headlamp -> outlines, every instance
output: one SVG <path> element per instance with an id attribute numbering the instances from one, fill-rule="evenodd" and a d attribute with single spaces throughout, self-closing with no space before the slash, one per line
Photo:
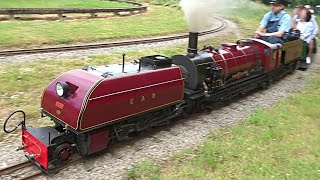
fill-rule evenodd
<path id="1" fill-rule="evenodd" d="M 67 83 L 63 82 L 57 82 L 56 87 L 56 92 L 58 96 L 66 98 L 68 96 L 69 92 L 69 87 Z"/>

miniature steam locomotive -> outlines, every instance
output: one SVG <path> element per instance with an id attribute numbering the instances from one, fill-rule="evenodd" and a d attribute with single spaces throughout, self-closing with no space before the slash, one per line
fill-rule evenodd
<path id="1" fill-rule="evenodd" d="M 148 128 L 164 125 L 174 118 L 187 115 L 196 110 L 203 109 L 207 103 L 213 103 L 222 99 L 226 99 L 259 87 L 266 87 L 273 81 L 295 70 L 301 61 L 302 41 L 298 40 L 288 42 L 284 44 L 271 44 L 258 39 L 243 39 L 235 43 L 224 43 L 219 50 L 211 46 L 206 46 L 201 50 L 197 51 L 198 33 L 190 33 L 188 51 L 187 55 L 176 55 L 170 58 L 160 55 L 149 56 L 140 58 L 139 61 L 93 67 L 87 67 L 66 72 L 51 82 L 45 89 L 43 93 L 40 110 L 43 117 L 48 117 L 55 123 L 55 127 L 48 127 L 34 128 L 25 126 L 25 121 L 22 122 L 22 145 L 19 149 L 23 150 L 27 158 L 43 170 L 47 171 L 60 164 L 66 163 L 72 158 L 73 154 L 88 155 L 104 150 L 111 143 L 125 139 L 130 133 L 142 131 Z M 6 120 L 4 128 L 7 133 L 6 126 Z"/>

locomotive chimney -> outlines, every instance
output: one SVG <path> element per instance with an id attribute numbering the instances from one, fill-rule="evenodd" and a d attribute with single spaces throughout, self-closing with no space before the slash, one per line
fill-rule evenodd
<path id="1" fill-rule="evenodd" d="M 189 39 L 188 52 L 189 54 L 193 54 L 196 55 L 198 50 L 197 48 L 198 42 L 198 32 L 189 32 Z"/>

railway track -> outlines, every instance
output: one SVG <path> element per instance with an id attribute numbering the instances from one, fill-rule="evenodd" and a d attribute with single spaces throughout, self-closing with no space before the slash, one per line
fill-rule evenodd
<path id="1" fill-rule="evenodd" d="M 42 176 L 46 175 L 32 163 L 29 161 L 25 161 L 20 163 L 12 165 L 2 169 L 0 169 L 0 179 L 11 179 L 26 180 L 35 179 L 41 176 Z M 75 155 L 75 157 L 68 164 L 64 165 L 57 166 L 56 168 L 49 172 L 49 177 L 52 172 L 54 174 L 62 170 L 67 167 L 83 162 L 84 158 L 78 155 Z"/>
<path id="2" fill-rule="evenodd" d="M 141 3 L 134 2 L 130 1 L 120 0 L 110 0 L 108 1 L 113 1 L 131 4 L 135 6 L 128 8 L 0 8 L 0 14 L 3 15 L 11 15 L 32 14 L 42 14 L 40 15 L 47 14 L 61 14 L 82 13 L 116 13 L 123 12 L 146 11 L 148 6 Z"/>
<path id="3" fill-rule="evenodd" d="M 36 169 L 32 166 L 35 166 L 29 161 L 25 161 L 2 169 L 0 169 L 0 179 L 12 178 L 22 180 L 32 179 L 38 177 L 42 175 L 42 173 L 41 171 Z"/>
<path id="4" fill-rule="evenodd" d="M 175 40 L 188 38 L 190 36 L 187 34 L 181 34 L 179 35 L 174 35 L 156 38 L 152 38 L 135 40 L 120 41 L 116 42 L 103 43 L 91 44 L 82 45 L 64 46 L 60 47 L 38 48 L 26 49 L 6 50 L 0 51 L 0 56 L 12 56 L 16 55 L 35 54 L 41 53 L 62 52 L 69 51 L 82 50 L 95 49 L 102 48 L 106 48 L 124 46 L 142 44 L 150 43 L 163 42 Z M 202 36 L 215 33 L 224 30 L 227 26 L 227 22 L 222 19 L 218 18 L 214 18 L 220 23 L 218 27 L 210 30 L 199 33 L 199 36 Z"/>

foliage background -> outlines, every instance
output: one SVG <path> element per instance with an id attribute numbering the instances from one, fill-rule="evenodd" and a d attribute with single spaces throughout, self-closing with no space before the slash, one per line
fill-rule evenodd
<path id="1" fill-rule="evenodd" d="M 297 5 L 304 5 L 308 4 L 313 6 L 320 5 L 320 0 L 290 0 L 288 1 L 292 3 L 290 4 L 294 6 Z M 270 0 L 263 0 L 261 1 L 265 4 L 269 4 L 270 2 Z M 256 0 L 254 1 L 258 1 L 260 0 Z"/>
<path id="2" fill-rule="evenodd" d="M 177 6 L 179 2 L 179 0 L 135 0 L 137 1 L 149 3 L 163 5 L 173 6 Z M 300 5 L 304 5 L 308 4 L 313 6 L 320 5 L 320 0 L 289 0 L 287 1 L 291 2 L 291 6 Z M 270 0 L 250 0 L 252 1 L 261 2 L 268 5 L 270 2 Z M 246 0 L 236 0 L 239 1 L 248 1 Z"/>

